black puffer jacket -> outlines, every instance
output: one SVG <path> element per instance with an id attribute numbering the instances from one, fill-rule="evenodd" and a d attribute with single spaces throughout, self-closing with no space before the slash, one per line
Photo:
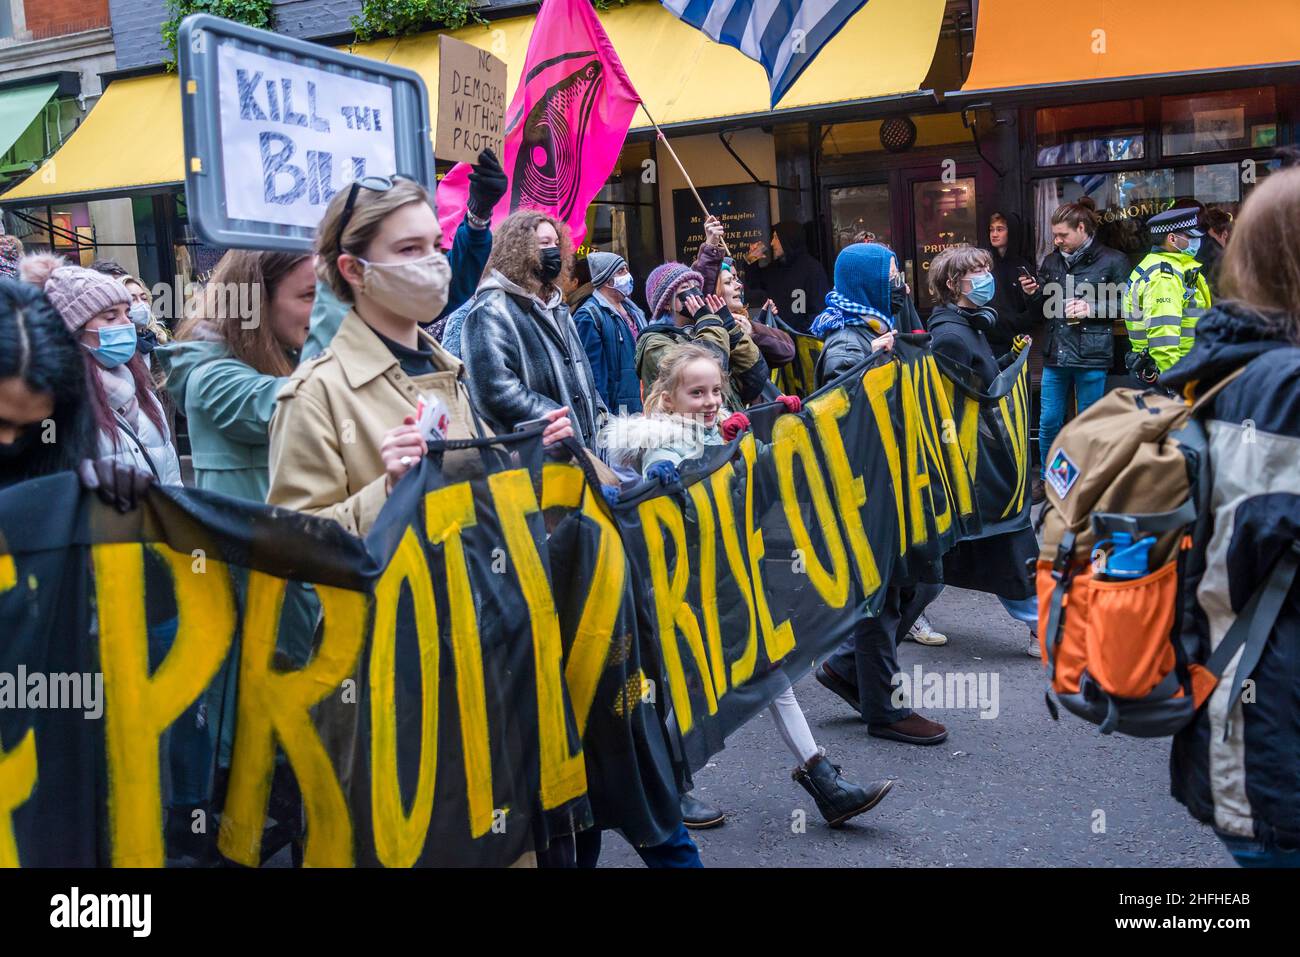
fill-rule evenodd
<path id="1" fill-rule="evenodd" d="M 570 418 L 579 439 L 591 448 L 607 412 L 596 388 L 587 355 L 572 318 L 558 293 L 545 305 L 494 269 L 483 280 L 460 332 L 460 347 L 474 403 L 497 433 L 510 432 L 520 423 L 536 419 L 559 407 L 568 406 Z"/>
<path id="2" fill-rule="evenodd" d="M 1030 299 L 1030 306 L 1041 315 L 1046 327 L 1044 362 L 1046 366 L 1069 366 L 1089 368 L 1109 368 L 1112 364 L 1114 322 L 1123 320 L 1122 306 L 1130 265 L 1125 254 L 1101 244 L 1096 238 L 1069 267 L 1059 249 L 1046 257 L 1038 272 L 1040 287 Z M 1068 323 L 1063 314 L 1063 303 L 1071 298 L 1084 299 L 1092 307 L 1090 317 L 1080 322 Z"/>
<path id="3" fill-rule="evenodd" d="M 987 337 L 987 332 L 997 326 L 997 315 L 987 307 L 977 309 L 945 304 L 934 309 L 929 319 L 928 330 L 932 338 L 931 349 L 972 370 L 982 379 L 982 389 L 987 390 L 1003 368 L 1011 362 L 1011 356 L 996 357 Z"/>
<path id="4" fill-rule="evenodd" d="M 1300 539 L 1300 349 L 1287 336 L 1288 323 L 1294 336 L 1295 321 L 1268 320 L 1239 304 L 1229 302 L 1214 308 L 1199 320 L 1193 349 L 1160 378 L 1161 385 L 1180 391 L 1192 383 L 1198 394 L 1248 362 L 1246 370 L 1210 401 L 1205 418 L 1210 450 L 1212 528 L 1197 541 L 1189 559 L 1189 603 L 1183 644 L 1197 648 L 1195 659 L 1203 662 L 1241 612 L 1255 589 L 1267 580 L 1279 557 Z M 1172 793 L 1195 818 L 1229 834 L 1300 849 L 1300 629 L 1300 579 L 1293 583 L 1250 678 L 1254 681 L 1252 701 L 1232 700 L 1236 659 L 1191 724 L 1174 738 L 1171 762 Z"/>

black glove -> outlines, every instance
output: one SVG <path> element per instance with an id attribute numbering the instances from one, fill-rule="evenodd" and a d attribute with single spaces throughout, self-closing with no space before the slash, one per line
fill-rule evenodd
<path id="1" fill-rule="evenodd" d="M 149 487 L 154 484 L 154 477 L 151 472 L 139 469 L 110 458 L 102 458 L 97 460 L 85 459 L 79 465 L 77 471 L 83 488 L 96 491 L 102 501 L 124 513 L 137 507 L 142 501 Z"/>
<path id="2" fill-rule="evenodd" d="M 485 149 L 478 155 L 478 162 L 472 166 L 472 171 L 469 176 L 469 195 L 467 204 L 469 212 L 479 219 L 490 219 L 494 208 L 507 191 L 508 181 L 499 161 L 491 149 Z"/>

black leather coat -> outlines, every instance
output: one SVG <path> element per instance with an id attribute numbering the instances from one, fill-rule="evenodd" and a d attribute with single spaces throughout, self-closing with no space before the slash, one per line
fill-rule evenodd
<path id="1" fill-rule="evenodd" d="M 1087 368 L 1108 368 L 1112 365 L 1114 322 L 1123 320 L 1122 305 L 1130 269 L 1128 258 L 1122 253 L 1095 240 L 1069 267 L 1059 249 L 1046 257 L 1039 270 L 1040 287 L 1031 299 L 1031 307 L 1042 314 L 1046 329 L 1044 360 L 1045 366 L 1069 366 Z M 1068 322 L 1063 315 L 1063 302 L 1072 298 L 1084 299 L 1092 306 L 1091 316 L 1079 322 Z"/>
<path id="2" fill-rule="evenodd" d="M 567 406 L 577 437 L 591 448 L 607 411 L 599 396 L 583 344 L 566 306 L 558 295 L 550 302 L 552 317 L 548 317 L 542 303 L 493 270 L 480 285 L 461 331 L 460 347 L 474 403 L 497 433 L 510 432 L 521 423 L 539 418 L 558 407 Z"/>

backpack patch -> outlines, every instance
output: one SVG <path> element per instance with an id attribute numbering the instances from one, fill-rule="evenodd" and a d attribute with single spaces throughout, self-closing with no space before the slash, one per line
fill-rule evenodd
<path id="1" fill-rule="evenodd" d="M 1058 449 L 1047 468 L 1045 478 L 1048 483 L 1060 498 L 1064 498 L 1080 476 L 1080 472 L 1077 466 L 1062 449 Z"/>

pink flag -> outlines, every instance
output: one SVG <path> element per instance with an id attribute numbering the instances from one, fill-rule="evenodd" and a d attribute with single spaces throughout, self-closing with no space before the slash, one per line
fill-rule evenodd
<path id="1" fill-rule="evenodd" d="M 639 99 L 611 43 L 599 21 L 590 0 L 543 0 L 533 31 L 519 84 L 506 114 L 503 166 L 509 180 L 509 189 L 492 214 L 494 227 L 512 211 L 525 207 L 545 210 L 568 223 L 576 247 L 585 238 L 587 207 L 606 182 L 617 161 Z M 458 162 L 437 186 L 437 199 L 446 247 L 463 218 L 468 195 L 470 166 Z"/>

